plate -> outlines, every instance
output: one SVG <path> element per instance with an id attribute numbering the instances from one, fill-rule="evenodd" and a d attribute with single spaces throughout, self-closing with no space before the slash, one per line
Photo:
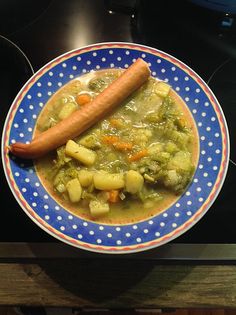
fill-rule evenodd
<path id="1" fill-rule="evenodd" d="M 24 86 L 15 99 L 9 111 L 4 127 L 2 139 L 2 159 L 7 181 L 16 199 L 22 208 L 31 219 L 49 234 L 66 243 L 82 249 L 103 253 L 126 253 L 142 251 L 162 245 L 174 239 L 192 227 L 209 209 L 220 191 L 226 175 L 229 158 L 229 139 L 227 125 L 221 108 L 216 98 L 205 82 L 190 68 L 182 62 L 170 55 L 156 49 L 141 45 L 128 43 L 113 43 L 109 42 L 91 45 L 65 53 L 47 64 L 34 75 Z M 10 144 L 16 142 L 31 142 L 37 118 L 48 99 L 62 86 L 76 77 L 94 70 L 117 67 L 127 68 L 138 58 L 142 58 L 149 64 L 152 75 L 169 83 L 176 92 L 183 98 L 192 114 L 198 130 L 200 147 L 198 164 L 191 183 L 186 190 L 175 203 L 163 212 L 144 221 L 123 225 L 117 225 L 101 224 L 85 220 L 70 213 L 53 199 L 38 178 L 33 162 L 20 160 L 7 154 L 6 147 Z"/>

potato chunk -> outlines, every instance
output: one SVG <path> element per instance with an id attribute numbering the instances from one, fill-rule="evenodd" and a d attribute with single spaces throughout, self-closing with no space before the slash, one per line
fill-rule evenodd
<path id="1" fill-rule="evenodd" d="M 67 182 L 66 186 L 69 196 L 71 202 L 76 203 L 74 202 L 79 202 L 81 198 L 82 190 L 81 185 L 78 179 L 76 178 Z"/>
<path id="2" fill-rule="evenodd" d="M 165 97 L 169 94 L 170 89 L 170 85 L 169 85 L 162 81 L 160 81 L 159 83 L 158 81 L 155 91 L 158 96 Z"/>
<path id="3" fill-rule="evenodd" d="M 105 215 L 109 212 L 109 204 L 107 203 L 96 200 L 91 200 L 89 204 L 90 212 L 93 217 L 97 217 Z"/>
<path id="4" fill-rule="evenodd" d="M 91 185 L 93 181 L 93 177 L 94 173 L 90 171 L 86 170 L 82 170 L 78 171 L 78 176 L 80 183 L 83 187 L 87 187 Z"/>
<path id="5" fill-rule="evenodd" d="M 78 108 L 77 104 L 76 104 L 72 102 L 69 102 L 65 104 L 60 111 L 58 115 L 58 117 L 61 121 L 62 120 L 66 118 L 72 114 L 72 113 L 78 109 Z"/>
<path id="6" fill-rule="evenodd" d="M 134 194 L 140 191 L 141 191 L 142 187 L 143 187 L 144 179 L 142 175 L 136 171 L 132 170 L 130 170 L 126 173 L 125 180 L 125 187 L 127 192 Z"/>
<path id="7" fill-rule="evenodd" d="M 93 165 L 96 159 L 96 152 L 93 151 L 82 146 L 78 144 L 72 140 L 69 140 L 66 145 L 65 150 L 65 151 L 67 155 L 76 159 L 86 165 L 89 166 Z"/>
<path id="8" fill-rule="evenodd" d="M 124 179 L 124 175 L 121 173 L 113 173 L 115 174 L 106 173 L 102 172 L 102 173 L 99 172 L 94 174 L 94 178 L 93 179 L 95 188 L 101 190 L 110 190 L 119 189 L 123 188 L 125 184 Z"/>

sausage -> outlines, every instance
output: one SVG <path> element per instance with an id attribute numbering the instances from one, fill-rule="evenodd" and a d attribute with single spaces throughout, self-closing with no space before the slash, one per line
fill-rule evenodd
<path id="1" fill-rule="evenodd" d="M 32 159 L 38 158 L 66 143 L 70 139 L 72 139 L 78 136 L 94 124 L 103 118 L 117 106 L 123 102 L 128 96 L 144 84 L 148 79 L 150 75 L 150 70 L 146 62 L 139 58 L 126 70 L 121 75 L 121 76 L 114 81 L 87 106 L 85 106 L 71 114 L 71 115 L 54 126 L 43 132 L 34 138 L 31 143 L 27 144 L 18 142 L 10 145 L 9 149 L 11 153 L 21 158 Z"/>

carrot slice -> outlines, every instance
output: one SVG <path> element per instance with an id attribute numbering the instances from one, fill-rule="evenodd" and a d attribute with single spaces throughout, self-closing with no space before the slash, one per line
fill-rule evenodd
<path id="1" fill-rule="evenodd" d="M 148 150 L 146 149 L 142 149 L 144 150 L 141 150 L 133 154 L 128 156 L 128 161 L 131 162 L 137 161 L 144 157 L 148 155 Z"/>
<path id="2" fill-rule="evenodd" d="M 132 143 L 124 142 L 116 142 L 118 143 L 114 143 L 113 145 L 115 149 L 122 151 L 132 150 L 133 146 L 133 144 Z"/>
<path id="3" fill-rule="evenodd" d="M 109 196 L 108 201 L 111 203 L 115 203 L 119 202 L 120 198 L 119 197 L 119 190 L 113 190 L 109 191 Z"/>
<path id="4" fill-rule="evenodd" d="M 106 144 L 113 144 L 119 141 L 121 139 L 117 136 L 107 135 L 108 136 L 103 136 L 102 138 L 102 142 Z"/>
<path id="5" fill-rule="evenodd" d="M 91 101 L 91 96 L 89 94 L 85 93 L 81 94 L 78 94 L 75 99 L 77 104 L 81 106 L 83 106 L 87 104 Z"/>

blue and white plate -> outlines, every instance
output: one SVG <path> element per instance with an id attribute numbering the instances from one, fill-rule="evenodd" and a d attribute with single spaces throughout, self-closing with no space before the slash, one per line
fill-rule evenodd
<path id="1" fill-rule="evenodd" d="M 3 164 L 8 183 L 17 201 L 30 218 L 43 229 L 53 236 L 69 244 L 84 249 L 104 253 L 121 253 L 136 252 L 156 247 L 172 240 L 193 226 L 206 212 L 211 206 L 220 191 L 226 175 L 229 158 L 229 138 L 226 122 L 221 108 L 215 96 L 206 84 L 196 73 L 183 63 L 175 58 L 159 50 L 140 45 L 127 43 L 102 43 L 88 46 L 68 52 L 50 62 L 37 72 L 25 85 L 18 94 L 9 111 L 3 132 L 2 143 L 2 156 Z M 149 65 L 153 76 L 168 82 L 172 87 L 185 101 L 191 112 L 196 123 L 199 135 L 200 151 L 198 165 L 192 181 L 187 190 L 173 205 L 160 214 L 143 221 L 119 226 L 92 222 L 73 215 L 56 202 L 40 181 L 35 171 L 33 162 L 23 161 L 8 155 L 6 148 L 9 144 L 16 142 L 31 142 L 37 118 L 47 101 L 58 89 L 69 81 L 85 73 L 95 70 L 117 67 L 127 68 L 139 57 L 143 58 Z"/>

